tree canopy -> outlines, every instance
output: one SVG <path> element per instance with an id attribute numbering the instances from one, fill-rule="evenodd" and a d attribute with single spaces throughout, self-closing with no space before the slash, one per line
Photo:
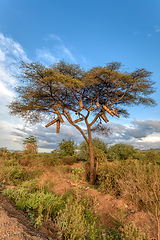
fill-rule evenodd
<path id="1" fill-rule="evenodd" d="M 27 121 L 34 123 L 38 122 L 43 119 L 45 114 L 53 116 L 53 120 L 45 126 L 48 127 L 56 122 L 57 126 L 57 133 L 59 132 L 60 124 L 64 122 L 63 116 L 71 124 L 78 129 L 88 144 L 90 151 L 90 163 L 91 182 L 94 182 L 94 161 L 91 137 L 91 130 L 101 130 L 105 132 L 105 127 L 103 127 L 102 122 L 109 123 L 108 116 L 116 117 L 120 117 L 120 115 L 126 116 L 129 114 L 126 107 L 136 105 L 154 106 L 156 103 L 149 95 L 155 92 L 154 83 L 151 79 L 151 75 L 152 73 L 144 69 L 138 69 L 130 73 L 122 69 L 121 63 L 117 62 L 110 63 L 105 66 L 101 66 L 95 67 L 86 71 L 82 69 L 79 65 L 69 64 L 61 61 L 49 67 L 46 67 L 38 63 L 21 63 L 20 85 L 16 88 L 17 96 L 9 106 L 11 114 L 20 116 Z M 79 122 L 84 122 L 86 126 L 87 134 L 84 131 Z"/>

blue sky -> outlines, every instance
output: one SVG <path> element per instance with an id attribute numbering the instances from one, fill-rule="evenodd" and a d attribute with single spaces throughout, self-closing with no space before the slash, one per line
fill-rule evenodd
<path id="1" fill-rule="evenodd" d="M 9 115 L 6 105 L 12 100 L 15 95 L 13 88 L 17 82 L 16 78 L 12 75 L 18 72 L 18 65 L 21 60 L 28 61 L 37 61 L 49 66 L 53 62 L 63 59 L 71 63 L 76 63 L 87 69 L 113 61 L 120 61 L 128 71 L 132 71 L 138 68 L 145 68 L 149 71 L 153 72 L 152 78 L 156 83 L 157 92 L 152 97 L 156 100 L 158 105 L 154 108 L 146 108 L 142 106 L 130 108 L 130 118 L 126 119 L 110 119 L 110 125 L 113 129 L 113 134 L 108 138 L 102 138 L 106 143 L 111 144 L 119 142 L 128 143 L 143 149 L 153 147 L 160 147 L 160 98 L 159 94 L 160 90 L 160 4 L 159 0 L 117 0 L 113 1 L 103 0 L 87 0 L 75 1 L 71 0 L 65 1 L 45 0 L 0 0 L 0 107 L 0 147 L 6 147 L 9 149 L 22 149 L 22 142 L 24 138 L 31 134 L 37 136 L 39 151 L 49 151 L 55 148 L 57 143 L 64 138 L 72 138 L 78 143 L 83 140 L 69 124 L 65 123 L 61 130 L 61 134 L 56 134 L 54 125 L 49 129 L 44 128 L 45 122 L 40 125 L 35 126 L 25 125 L 22 120 Z"/>

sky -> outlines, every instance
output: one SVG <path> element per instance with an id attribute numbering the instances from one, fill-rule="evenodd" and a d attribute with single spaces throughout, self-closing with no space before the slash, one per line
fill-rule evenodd
<path id="1" fill-rule="evenodd" d="M 16 95 L 14 88 L 18 83 L 16 76 L 19 72 L 19 65 L 22 60 L 28 62 L 39 62 L 47 66 L 57 61 L 64 60 L 70 63 L 80 64 L 80 66 L 87 70 L 96 66 L 103 66 L 107 63 L 115 61 L 121 62 L 126 70 L 131 72 L 140 67 L 152 72 L 151 80 L 155 81 L 156 92 L 151 97 L 158 103 L 155 108 L 140 106 L 133 107 L 129 109 L 130 115 L 128 119 L 121 117 L 120 119 L 110 118 L 108 126 L 112 128 L 112 134 L 107 137 L 98 136 L 109 145 L 120 143 L 125 143 L 130 144 L 137 148 L 143 149 L 160 148 L 160 13 L 160 0 L 116 0 L 112 1 L 106 0 L 83 0 L 79 1 L 71 0 L 33 0 L 0 0 L 0 147 L 6 147 L 10 150 L 23 150 L 23 140 L 31 135 L 36 136 L 39 152 L 51 152 L 62 139 L 72 139 L 78 144 L 83 141 L 83 137 L 66 121 L 62 126 L 58 135 L 54 125 L 49 128 L 45 128 L 46 118 L 41 124 L 33 125 L 26 124 L 22 119 L 10 115 L 7 106 L 13 100 Z"/>

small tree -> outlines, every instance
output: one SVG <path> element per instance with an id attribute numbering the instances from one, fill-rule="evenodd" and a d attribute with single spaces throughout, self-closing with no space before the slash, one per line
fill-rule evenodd
<path id="1" fill-rule="evenodd" d="M 121 64 L 116 62 L 108 64 L 104 67 L 99 66 L 86 71 L 82 70 L 79 65 L 67 64 L 62 61 L 50 67 L 46 67 L 36 63 L 22 63 L 21 68 L 22 71 L 19 77 L 21 80 L 20 84 L 16 89 L 18 96 L 9 106 L 11 114 L 18 115 L 28 121 L 35 123 L 43 119 L 45 114 L 53 115 L 54 119 L 45 126 L 48 127 L 56 122 L 57 126 L 57 134 L 60 130 L 60 125 L 64 122 L 63 117 L 82 134 L 89 147 L 90 159 L 90 182 L 94 185 L 95 176 L 94 159 L 91 132 L 93 131 L 106 133 L 106 127 L 102 126 L 102 121 L 108 124 L 109 120 L 106 115 L 114 117 L 127 116 L 129 112 L 123 107 L 144 104 L 142 105 L 151 106 L 155 105 L 154 100 L 148 96 L 156 90 L 153 88 L 154 82 L 150 80 L 151 72 L 149 72 L 144 69 L 138 69 L 130 73 L 121 70 Z M 80 125 L 81 121 L 84 125 Z M 84 126 L 86 126 L 86 130 L 84 130 Z"/>
<path id="2" fill-rule="evenodd" d="M 38 148 L 37 143 L 36 137 L 35 137 L 31 135 L 31 137 L 30 135 L 27 139 L 26 137 L 24 141 L 23 139 L 24 148 L 24 152 L 28 153 L 29 154 L 33 154 L 37 153 Z"/>
<path id="3" fill-rule="evenodd" d="M 67 140 L 63 139 L 58 145 L 60 149 L 62 154 L 65 156 L 69 155 L 72 156 L 74 155 L 75 149 L 75 142 L 72 140 L 71 139 Z"/>

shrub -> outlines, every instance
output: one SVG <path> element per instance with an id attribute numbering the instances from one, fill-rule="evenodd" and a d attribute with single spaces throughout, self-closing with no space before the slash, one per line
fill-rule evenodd
<path id="1" fill-rule="evenodd" d="M 148 162 L 154 162 L 152 163 L 160 162 L 160 155 L 156 150 L 152 149 L 148 150 L 150 151 L 145 152 L 145 160 Z"/>
<path id="2" fill-rule="evenodd" d="M 108 151 L 107 158 L 111 160 L 125 160 L 129 158 L 133 158 L 133 157 L 135 153 L 134 147 L 130 145 L 126 144 L 119 143 L 121 144 L 116 144 L 110 147 Z"/>
<path id="3" fill-rule="evenodd" d="M 77 157 L 75 156 L 63 156 L 61 159 L 63 165 L 71 165 L 77 162 Z"/>
<path id="4" fill-rule="evenodd" d="M 67 140 L 63 139 L 58 145 L 60 149 L 61 153 L 63 156 L 69 156 L 67 155 L 72 156 L 73 156 L 75 151 L 75 142 L 72 140 L 71 139 Z"/>

